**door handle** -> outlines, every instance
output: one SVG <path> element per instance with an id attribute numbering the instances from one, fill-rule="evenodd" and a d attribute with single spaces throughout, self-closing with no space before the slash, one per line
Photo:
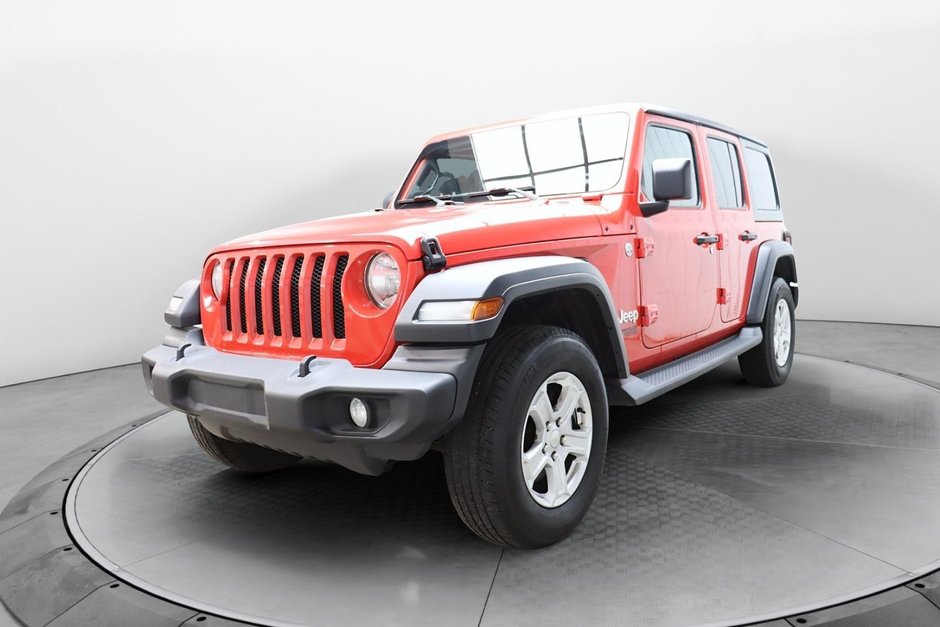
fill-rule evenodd
<path id="1" fill-rule="evenodd" d="M 741 241 L 748 242 L 757 239 L 758 235 L 749 231 L 745 231 L 738 236 Z"/>
<path id="2" fill-rule="evenodd" d="M 703 233 L 696 236 L 694 241 L 698 245 L 706 245 L 717 244 L 720 240 L 719 235 L 710 235 Z"/>

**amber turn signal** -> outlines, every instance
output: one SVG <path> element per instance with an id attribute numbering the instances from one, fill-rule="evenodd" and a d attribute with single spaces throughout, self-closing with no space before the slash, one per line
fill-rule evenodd
<path id="1" fill-rule="evenodd" d="M 488 299 L 479 301 L 474 305 L 471 316 L 472 320 L 476 321 L 489 319 L 495 317 L 501 310 L 503 303 L 503 299 L 498 297 Z"/>

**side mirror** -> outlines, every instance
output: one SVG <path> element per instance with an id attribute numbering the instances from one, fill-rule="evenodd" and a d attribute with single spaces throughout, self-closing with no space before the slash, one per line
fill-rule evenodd
<path id="1" fill-rule="evenodd" d="M 382 208 L 386 209 L 390 207 L 394 194 L 394 190 L 387 193 L 382 202 Z"/>
<path id="2" fill-rule="evenodd" d="M 693 195 L 693 172 L 691 159 L 686 158 L 665 158 L 652 161 L 652 193 L 654 198 L 653 202 L 640 203 L 641 212 L 645 218 L 667 211 L 670 200 L 690 199 Z"/>

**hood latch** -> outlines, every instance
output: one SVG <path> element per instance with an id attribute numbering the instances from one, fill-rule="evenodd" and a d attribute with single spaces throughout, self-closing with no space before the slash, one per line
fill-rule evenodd
<path id="1" fill-rule="evenodd" d="M 422 260 L 425 271 L 432 272 L 445 268 L 447 264 L 446 256 L 444 254 L 438 241 L 435 237 L 425 237 L 421 239 L 420 246 L 422 254 Z"/>

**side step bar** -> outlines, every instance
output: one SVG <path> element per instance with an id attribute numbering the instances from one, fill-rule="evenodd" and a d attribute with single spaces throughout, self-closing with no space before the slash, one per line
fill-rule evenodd
<path id="1" fill-rule="evenodd" d="M 739 333 L 718 343 L 654 369 L 619 380 L 608 380 L 607 385 L 610 405 L 639 405 L 688 382 L 710 370 L 760 344 L 763 338 L 761 328 L 755 327 L 744 327 Z"/>

